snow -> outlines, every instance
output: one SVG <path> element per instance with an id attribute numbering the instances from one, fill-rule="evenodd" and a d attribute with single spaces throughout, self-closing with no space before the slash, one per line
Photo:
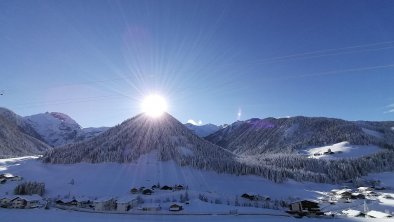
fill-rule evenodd
<path id="1" fill-rule="evenodd" d="M 374 218 L 386 218 L 391 217 L 391 215 L 386 213 L 372 210 L 372 211 L 367 212 L 367 215 Z"/>
<path id="2" fill-rule="evenodd" d="M 354 158 L 357 158 L 370 155 L 378 152 L 382 150 L 382 149 L 377 146 L 373 145 L 353 145 L 346 141 L 345 141 L 343 142 L 342 142 L 331 145 L 321 147 L 311 148 L 310 148 L 300 152 L 307 155 L 311 158 L 328 159 Z M 324 154 L 324 152 L 326 152 L 330 149 L 333 153 L 334 151 L 334 154 Z M 314 155 L 316 154 L 322 154 L 320 155 Z"/>
<path id="3" fill-rule="evenodd" d="M 165 222 L 169 221 L 176 222 L 181 222 L 185 221 L 192 222 L 210 221 L 221 222 L 257 222 L 261 221 L 280 222 L 296 222 L 301 220 L 291 217 L 263 215 L 251 215 L 243 216 L 221 215 L 145 215 L 136 215 L 114 214 L 92 213 L 58 210 L 53 209 L 49 210 L 37 209 L 26 210 L 22 209 L 15 209 L 11 210 L 7 209 L 0 209 L 0 213 L 2 221 L 23 222 L 29 221 L 36 222 L 40 221 L 63 222 L 67 222 L 71 221 L 76 222 L 84 222 L 88 221 L 101 222 L 138 222 L 142 221 L 153 222 Z M 336 221 L 340 222 L 347 221 L 353 221 L 367 222 L 371 221 L 384 222 L 392 221 L 392 219 L 379 219 L 357 218 L 336 218 Z M 321 222 L 323 219 L 313 218 L 307 218 L 307 222 Z"/>
<path id="4" fill-rule="evenodd" d="M 346 215 L 350 216 L 351 217 L 355 217 L 361 214 L 361 211 L 349 209 L 347 210 L 343 210 L 342 212 Z"/>
<path id="5" fill-rule="evenodd" d="M 50 145 L 55 147 L 63 145 L 70 143 L 78 142 L 80 140 L 87 139 L 99 134 L 107 129 L 107 127 L 91 128 L 82 128 L 77 122 L 67 115 L 62 113 L 54 112 L 50 112 L 23 117 L 24 122 L 29 125 L 41 136 L 44 141 Z"/>
<path id="6" fill-rule="evenodd" d="M 380 132 L 364 128 L 362 128 L 362 131 L 369 135 L 376 137 L 380 139 L 383 139 L 384 138 L 384 134 Z"/>
<path id="7" fill-rule="evenodd" d="M 10 173 L 14 175 L 24 177 L 26 181 L 32 181 L 45 182 L 47 190 L 46 197 L 55 197 L 67 195 L 102 199 L 115 198 L 120 201 L 132 200 L 138 196 L 129 193 L 130 188 L 143 186 L 149 187 L 159 182 L 161 186 L 178 184 L 187 185 L 190 198 L 190 204 L 186 205 L 182 213 L 191 214 L 219 214 L 226 213 L 237 208 L 239 213 L 282 215 L 282 216 L 259 215 L 249 216 L 220 216 L 204 215 L 193 216 L 189 215 L 181 216 L 160 215 L 155 216 L 149 215 L 124 215 L 82 212 L 38 209 L 30 210 L 0 209 L 0 216 L 7 221 L 67 221 L 127 221 L 199 221 L 203 220 L 212 221 L 299 221 L 291 217 L 287 217 L 283 211 L 250 207 L 238 207 L 226 205 L 226 199 L 231 199 L 244 193 L 268 196 L 274 199 L 286 199 L 290 197 L 298 197 L 304 199 L 316 199 L 323 192 L 328 192 L 338 186 L 325 184 L 301 183 L 290 181 L 281 184 L 277 184 L 262 178 L 254 176 L 240 176 L 225 174 L 220 174 L 210 171 L 199 170 L 187 167 L 180 167 L 171 161 L 163 162 L 157 161 L 153 153 L 141 157 L 136 163 L 130 164 L 107 163 L 93 164 L 84 163 L 65 165 L 59 165 L 45 164 L 36 159 L 37 157 L 16 158 L 0 161 L 0 165 L 4 168 L 0 173 Z M 171 199 L 177 198 L 186 191 L 169 191 L 155 190 L 152 196 L 144 196 L 146 204 L 150 204 L 149 198 Z M 200 201 L 197 196 L 201 193 L 212 198 L 220 198 L 224 204 L 213 204 Z M 387 208 L 391 212 L 394 208 L 384 205 L 391 203 L 383 201 L 374 205 L 368 205 L 369 209 L 384 212 Z M 11 192 L 18 183 L 10 181 L 0 186 L 0 195 Z M 374 175 L 379 177 L 393 180 L 394 172 Z M 174 202 L 162 203 L 163 210 L 159 213 L 167 213 L 168 207 Z M 362 210 L 362 202 L 354 202 L 355 210 Z M 339 221 L 348 221 L 348 219 L 340 217 Z M 357 219 L 357 221 L 369 221 L 366 219 Z M 317 219 L 308 219 L 308 221 L 317 221 Z M 69 183 L 74 178 L 74 185 Z M 347 203 L 345 207 L 351 207 Z"/>
<path id="8" fill-rule="evenodd" d="M 305 197 L 314 198 L 317 194 L 313 191 L 324 189 L 333 189 L 332 185 L 309 183 L 300 183 L 292 181 L 280 184 L 278 184 L 263 178 L 255 176 L 239 176 L 227 174 L 221 174 L 211 171 L 204 171 L 188 167 L 180 167 L 173 161 L 162 162 L 157 160 L 155 154 L 143 155 L 136 163 L 118 164 L 120 163 L 105 163 L 95 164 L 83 163 L 66 165 L 60 164 L 45 164 L 35 159 L 24 158 L 0 162 L 0 167 L 3 167 L 0 173 L 11 173 L 17 176 L 21 176 L 27 181 L 31 181 L 44 182 L 47 190 L 46 195 L 54 197 L 58 195 L 89 196 L 103 197 L 108 196 L 113 197 L 126 195 L 132 187 L 149 187 L 160 182 L 161 185 L 168 185 L 181 184 L 186 185 L 198 195 L 198 192 L 208 192 L 213 196 L 234 198 L 235 195 L 240 195 L 244 193 L 260 194 L 260 195 L 278 199 L 292 197 Z M 0 194 L 7 192 L 12 193 L 15 183 L 10 182 L 0 186 Z M 74 185 L 70 184 L 71 179 L 75 181 Z"/>

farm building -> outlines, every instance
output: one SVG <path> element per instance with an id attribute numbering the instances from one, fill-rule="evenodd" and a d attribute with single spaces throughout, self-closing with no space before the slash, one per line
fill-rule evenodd
<path id="1" fill-rule="evenodd" d="M 179 211 L 183 210 L 183 206 L 180 204 L 175 203 L 171 205 L 170 204 L 169 211 Z"/>
<path id="2" fill-rule="evenodd" d="M 323 215 L 323 214 L 320 210 L 319 204 L 317 202 L 308 200 L 304 200 L 300 201 L 294 202 L 289 205 L 289 209 L 288 213 L 292 214 L 296 214 L 304 216 L 305 215 Z"/>

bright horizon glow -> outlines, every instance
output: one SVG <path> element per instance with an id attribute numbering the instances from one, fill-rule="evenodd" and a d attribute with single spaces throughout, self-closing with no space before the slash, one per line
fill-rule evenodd
<path id="1" fill-rule="evenodd" d="M 158 95 L 154 94 L 156 95 L 150 95 L 144 98 L 141 105 L 142 109 L 143 112 L 149 116 L 155 118 L 159 117 L 165 112 L 166 112 L 168 107 L 167 104 L 166 100 L 162 96 Z"/>

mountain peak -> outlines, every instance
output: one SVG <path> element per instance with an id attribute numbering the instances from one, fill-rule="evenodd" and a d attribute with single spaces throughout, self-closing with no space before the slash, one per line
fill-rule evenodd
<path id="1" fill-rule="evenodd" d="M 173 160 L 181 164 L 194 158 L 198 159 L 202 158 L 207 161 L 211 159 L 233 159 L 233 154 L 195 135 L 176 119 L 166 112 L 158 118 L 153 118 L 145 114 L 140 114 L 121 123 L 121 124 L 111 128 L 99 136 L 83 142 L 69 145 L 56 149 L 45 155 L 44 161 L 54 163 L 68 163 L 89 162 L 93 163 L 102 162 L 133 162 L 143 155 L 151 153 L 156 153 L 157 159 L 162 161 Z"/>

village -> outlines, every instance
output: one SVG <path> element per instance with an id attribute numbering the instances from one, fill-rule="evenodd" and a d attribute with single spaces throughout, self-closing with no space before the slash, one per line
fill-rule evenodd
<path id="1" fill-rule="evenodd" d="M 333 189 L 328 192 L 316 192 L 320 195 L 316 200 L 312 199 L 303 199 L 299 198 L 284 200 L 273 200 L 269 196 L 249 193 L 242 193 L 236 196 L 234 199 L 213 197 L 209 193 L 197 193 L 184 184 L 164 185 L 158 183 L 150 186 L 131 187 L 125 195 L 116 197 L 108 196 L 99 197 L 81 196 L 69 194 L 64 196 L 51 197 L 47 197 L 42 193 L 39 194 L 21 195 L 20 188 L 14 191 L 19 193 L 0 195 L 0 208 L 26 209 L 39 208 L 47 209 L 52 208 L 85 212 L 91 212 L 125 214 L 187 214 L 191 212 L 186 209 L 192 208 L 195 201 L 204 202 L 208 204 L 213 204 L 226 205 L 233 208 L 226 213 L 231 214 L 239 214 L 238 207 L 255 208 L 262 208 L 278 210 L 294 217 L 324 217 L 324 218 L 347 217 L 390 218 L 394 212 L 370 210 L 368 206 L 373 206 L 383 201 L 394 201 L 394 195 L 391 191 L 391 187 L 373 186 L 360 186 L 356 188 L 350 188 L 346 185 L 340 189 Z M 1 184 L 10 183 L 21 183 L 15 187 L 19 187 L 22 184 L 39 184 L 41 183 L 24 182 L 22 177 L 17 176 L 7 173 L 0 175 Z M 27 190 L 22 189 L 23 194 L 28 194 Z"/>

